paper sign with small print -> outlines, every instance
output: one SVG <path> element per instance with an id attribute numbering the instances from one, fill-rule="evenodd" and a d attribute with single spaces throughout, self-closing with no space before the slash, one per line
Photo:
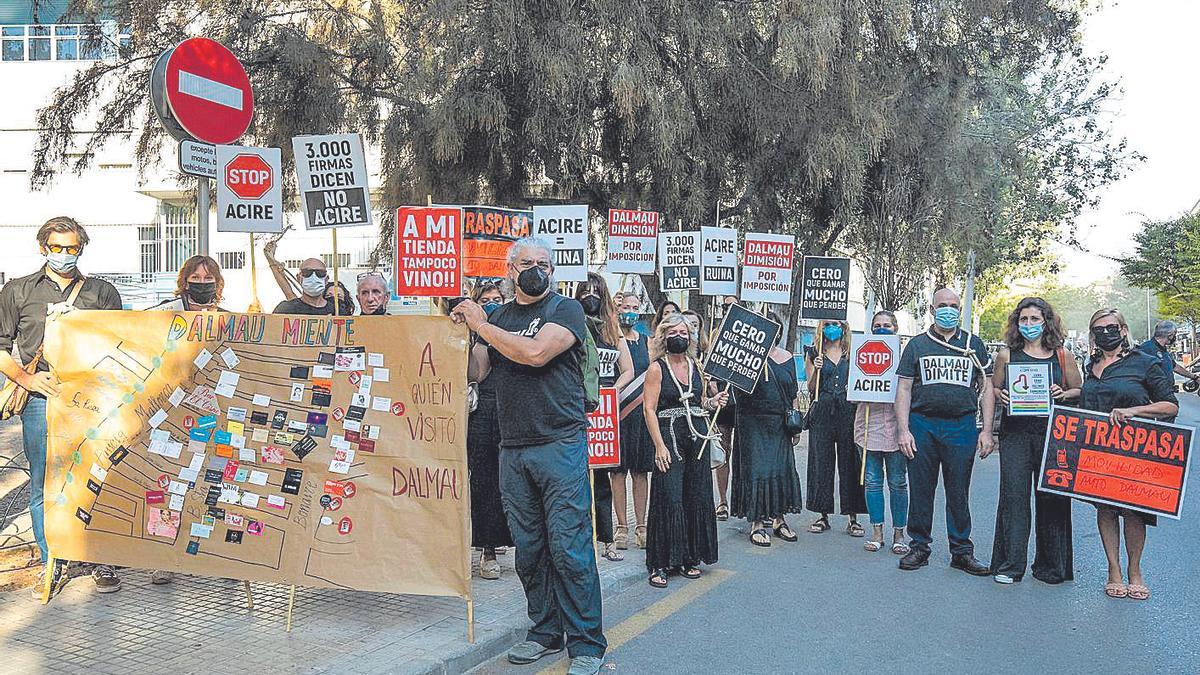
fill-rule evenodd
<path id="1" fill-rule="evenodd" d="M 462 295 L 462 209 L 455 207 L 401 207 L 397 210 L 394 294 L 408 296 L 441 297 L 456 297 Z"/>
<path id="2" fill-rule="evenodd" d="M 297 136 L 292 141 L 296 167 L 297 181 L 307 229 L 326 229 L 371 224 L 368 177 L 361 135 L 355 133 L 329 135 Z"/>
<path id="3" fill-rule="evenodd" d="M 583 205 L 533 206 L 533 234 L 546 240 L 552 245 L 555 269 L 554 277 L 558 281 L 583 281 L 587 279 L 588 225 L 588 205 Z"/>
<path id="4" fill-rule="evenodd" d="M 696 290 L 700 289 L 701 269 L 701 238 L 699 230 L 692 232 L 661 232 L 658 238 L 658 253 L 660 288 L 662 292 Z"/>
<path id="5" fill-rule="evenodd" d="M 1006 378 L 1009 397 L 1008 414 L 1016 416 L 1049 416 L 1053 401 L 1050 389 L 1053 383 L 1051 376 L 1051 365 L 1044 363 L 1011 363 L 1007 365 Z"/>
<path id="6" fill-rule="evenodd" d="M 607 271 L 613 273 L 651 274 L 655 273 L 656 257 L 656 247 L 660 215 L 656 212 L 620 209 L 611 209 L 609 213 L 608 230 Z"/>

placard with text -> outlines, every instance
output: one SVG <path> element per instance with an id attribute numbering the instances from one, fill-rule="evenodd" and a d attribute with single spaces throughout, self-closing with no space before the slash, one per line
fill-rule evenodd
<path id="1" fill-rule="evenodd" d="M 700 286 L 701 272 L 701 244 L 699 231 L 691 232 L 660 232 L 658 240 L 658 247 L 660 290 L 664 292 L 698 290 Z"/>
<path id="2" fill-rule="evenodd" d="M 607 260 L 607 271 L 611 273 L 654 274 L 656 261 L 656 246 L 660 215 L 656 212 L 620 209 L 611 209 L 609 213 Z"/>
<path id="3" fill-rule="evenodd" d="M 739 305 L 735 304 L 730 306 L 721 324 L 703 369 L 706 375 L 728 383 L 742 391 L 752 393 L 766 366 L 766 360 L 771 349 L 775 344 L 782 329 L 779 324 L 763 316 L 754 313 Z"/>
<path id="4" fill-rule="evenodd" d="M 462 210 L 456 207 L 401 207 L 397 210 L 394 293 L 398 296 L 455 297 L 462 295 Z"/>
<path id="5" fill-rule="evenodd" d="M 553 247 L 554 277 L 556 281 L 583 281 L 587 280 L 588 226 L 588 205 L 548 205 L 533 207 L 533 234 L 546 240 Z"/>
<path id="6" fill-rule="evenodd" d="M 736 296 L 738 291 L 737 278 L 737 231 L 730 228 L 718 227 L 701 227 L 702 248 L 701 257 L 701 272 L 700 291 L 702 295 L 721 295 Z"/>
<path id="7" fill-rule="evenodd" d="M 804 256 L 802 268 L 802 282 L 801 318 L 808 319 L 846 321 L 849 307 L 850 259 L 838 257 Z"/>
<path id="8" fill-rule="evenodd" d="M 615 387 L 601 387 L 599 391 L 599 406 L 587 415 L 588 460 L 589 468 L 594 469 L 618 467 L 621 463 L 619 427 L 619 413 L 618 394 Z"/>
<path id="9" fill-rule="evenodd" d="M 795 240 L 793 236 L 747 232 L 745 236 L 745 242 L 740 300 L 781 304 L 791 304 L 791 299 Z"/>

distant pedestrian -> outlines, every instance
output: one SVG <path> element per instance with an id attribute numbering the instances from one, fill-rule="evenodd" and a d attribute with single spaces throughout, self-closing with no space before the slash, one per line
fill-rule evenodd
<path id="1" fill-rule="evenodd" d="M 888 487 L 893 529 L 891 552 L 897 555 L 907 554 L 910 550 L 905 532 L 908 520 L 909 499 L 907 481 L 907 458 L 899 451 L 894 403 L 882 402 L 861 402 L 856 405 L 854 432 L 856 449 L 865 450 L 864 489 L 866 505 L 872 527 L 871 537 L 863 543 L 866 551 L 877 552 L 885 547 L 884 531 L 885 513 L 884 484 Z M 872 318 L 871 333 L 877 335 L 891 335 L 897 332 L 897 320 L 895 314 L 887 310 L 880 310 Z"/>
<path id="2" fill-rule="evenodd" d="M 715 516 L 712 507 L 712 481 L 709 450 L 704 438 L 709 434 L 706 413 L 727 402 L 728 396 L 723 393 L 711 398 L 704 395 L 705 383 L 696 360 L 696 338 L 684 317 L 677 313 L 661 319 L 651 346 L 651 364 L 646 374 L 644 413 L 650 435 L 654 442 L 656 470 L 651 483 L 646 558 L 650 586 L 666 587 L 669 574 L 675 572 L 688 579 L 701 577 L 699 563 L 714 564 L 718 557 Z"/>
<path id="3" fill-rule="evenodd" d="M 1176 362 L 1173 351 L 1177 341 L 1178 326 L 1173 321 L 1161 320 L 1155 325 L 1153 337 L 1141 344 L 1140 350 L 1158 359 L 1168 379 L 1174 387 L 1175 375 L 1177 374 L 1193 382 L 1200 381 L 1200 374 L 1195 373 Z M 1175 422 L 1173 417 L 1162 421 Z"/>
<path id="4" fill-rule="evenodd" d="M 765 376 L 761 376 L 752 393 L 736 392 L 734 405 L 737 434 L 737 448 L 732 458 L 733 478 L 731 501 L 733 516 L 744 518 L 750 523 L 750 540 L 755 546 L 771 546 L 771 533 L 786 542 L 795 542 L 799 537 L 786 521 L 786 514 L 800 513 L 804 507 L 802 488 L 796 467 L 793 439 L 785 429 L 785 416 L 797 403 L 798 386 L 793 355 L 775 344 L 769 351 Z"/>
<path id="5" fill-rule="evenodd" d="M 635 293 L 624 293 L 618 304 L 618 320 L 632 361 L 634 382 L 622 387 L 621 398 L 628 401 L 622 405 L 619 433 L 621 449 L 621 466 L 609 471 L 617 524 L 615 538 L 618 548 L 627 548 L 628 536 L 627 496 L 626 476 L 629 477 L 635 520 L 634 540 L 638 548 L 646 548 L 646 513 L 648 506 L 649 474 L 654 470 L 654 446 L 648 430 L 640 401 L 644 395 L 644 375 L 650 364 L 648 345 L 650 339 L 636 330 L 639 319 L 640 300 Z"/>
<path id="6" fill-rule="evenodd" d="M 1125 318 L 1118 309 L 1102 309 L 1093 314 L 1089 323 L 1090 341 L 1094 348 L 1081 390 L 1080 407 L 1109 415 L 1114 424 L 1120 425 L 1135 417 L 1155 419 L 1171 418 L 1178 414 L 1178 404 L 1173 385 L 1158 359 L 1130 346 Z M 1146 540 L 1146 527 L 1157 525 L 1157 516 L 1126 508 L 1096 503 L 1098 528 L 1108 564 L 1108 577 L 1104 592 L 1110 597 L 1146 600 L 1151 596 L 1140 565 Z M 1120 554 L 1122 529 L 1127 553 L 1128 586 L 1122 573 Z"/>
<path id="7" fill-rule="evenodd" d="M 1036 503 L 1036 547 L 1032 570 L 1033 577 L 1051 585 L 1074 579 L 1070 498 L 1033 489 L 1040 471 L 1049 417 L 1003 414 L 999 431 L 1000 485 L 991 568 L 996 583 L 1008 584 L 1021 581 L 1026 568 L 1031 521 L 1031 494 Z M 1004 333 L 1005 347 L 997 353 L 992 381 L 996 399 L 1007 408 L 1009 404 L 1007 369 L 1008 364 L 1041 364 L 1049 368 L 1052 376 L 1051 394 L 1057 404 L 1074 404 L 1079 398 L 1082 375 L 1074 359 L 1063 347 L 1065 331 L 1058 315 L 1043 298 L 1027 297 L 1020 301 L 1008 317 Z M 993 412 L 985 407 L 983 417 L 990 418 Z"/>
<path id="8" fill-rule="evenodd" d="M 806 372 L 808 390 L 813 399 L 809 413 L 809 458 L 807 468 L 807 509 L 820 515 L 809 527 L 811 533 L 822 533 L 830 529 L 829 515 L 834 509 L 834 476 L 836 468 L 840 513 L 849 517 L 845 533 L 855 537 L 865 536 L 862 526 L 857 520 L 857 514 L 867 512 L 863 487 L 859 480 L 861 461 L 853 440 L 854 406 L 846 400 L 849 374 L 850 344 L 848 325 L 841 321 L 822 321 L 818 328 L 816 346 L 807 351 Z"/>
<path id="9" fill-rule="evenodd" d="M 929 562 L 935 495 L 940 474 L 944 477 L 948 536 L 952 557 L 950 566 L 976 576 L 990 575 L 989 567 L 975 558 L 971 534 L 969 491 L 975 451 L 983 458 L 993 450 L 992 419 L 984 415 L 981 430 L 975 423 L 982 388 L 983 410 L 992 410 L 993 387 L 984 385 L 992 370 L 991 356 L 981 338 L 959 328 L 961 317 L 961 298 L 949 288 L 936 291 L 930 309 L 935 321 L 927 331 L 910 339 L 903 351 L 898 367 L 898 387 L 895 407 L 899 448 L 909 459 L 910 510 L 908 523 L 912 549 L 899 561 L 900 570 L 917 570 Z"/>
<path id="10" fill-rule="evenodd" d="M 581 304 L 553 292 L 553 255 L 549 244 L 532 236 L 514 242 L 507 254 L 508 279 L 515 289 L 515 299 L 489 314 L 471 299 L 461 302 L 450 312 L 455 321 L 464 322 L 489 346 L 486 350 L 473 350 L 468 376 L 477 383 L 494 376 L 497 392 L 512 392 L 497 397 L 501 436 L 500 485 L 505 512 L 516 547 L 516 568 L 527 597 L 528 612 L 533 624 L 524 641 L 509 650 L 507 658 L 511 663 L 526 664 L 566 648 L 572 659 L 570 675 L 597 674 L 607 646 L 602 627 L 602 603 L 592 532 L 583 369 L 587 325 Z"/>

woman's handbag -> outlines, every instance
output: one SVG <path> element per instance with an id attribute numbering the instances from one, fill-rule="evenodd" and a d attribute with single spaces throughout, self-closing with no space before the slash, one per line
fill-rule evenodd
<path id="1" fill-rule="evenodd" d="M 792 407 L 787 410 L 784 415 L 784 428 L 786 433 L 790 436 L 796 436 L 808 429 L 808 420 L 806 414 Z"/>
<path id="2" fill-rule="evenodd" d="M 7 420 L 22 413 L 28 402 L 30 392 L 17 384 L 15 380 L 9 378 L 0 390 L 0 420 Z M 22 367 L 29 375 L 34 373 L 41 359 L 42 350 L 40 346 L 30 363 Z"/>

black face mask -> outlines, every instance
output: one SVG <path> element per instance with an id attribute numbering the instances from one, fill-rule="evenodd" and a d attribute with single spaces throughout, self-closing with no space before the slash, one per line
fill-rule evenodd
<path id="1" fill-rule="evenodd" d="M 665 347 L 667 351 L 672 354 L 681 354 L 686 352 L 690 343 L 690 338 L 676 335 L 667 337 L 665 341 Z"/>
<path id="2" fill-rule="evenodd" d="M 539 267 L 535 265 L 520 272 L 517 279 L 517 284 L 521 291 L 532 297 L 538 297 L 545 293 L 549 287 L 549 275 Z"/>
<path id="3" fill-rule="evenodd" d="M 214 301 L 216 292 L 216 282 L 187 282 L 186 287 L 187 294 L 191 301 L 197 304 L 204 305 L 210 304 Z"/>
<path id="4" fill-rule="evenodd" d="M 1124 338 L 1121 334 L 1119 326 L 1115 325 L 1105 326 L 1105 327 L 1093 330 L 1094 341 L 1099 348 L 1104 351 L 1112 351 L 1118 348 L 1124 342 Z"/>
<path id="5" fill-rule="evenodd" d="M 584 311 L 588 315 L 595 316 L 599 314 L 601 309 L 601 300 L 598 296 L 589 295 L 580 300 L 580 301 Z"/>

